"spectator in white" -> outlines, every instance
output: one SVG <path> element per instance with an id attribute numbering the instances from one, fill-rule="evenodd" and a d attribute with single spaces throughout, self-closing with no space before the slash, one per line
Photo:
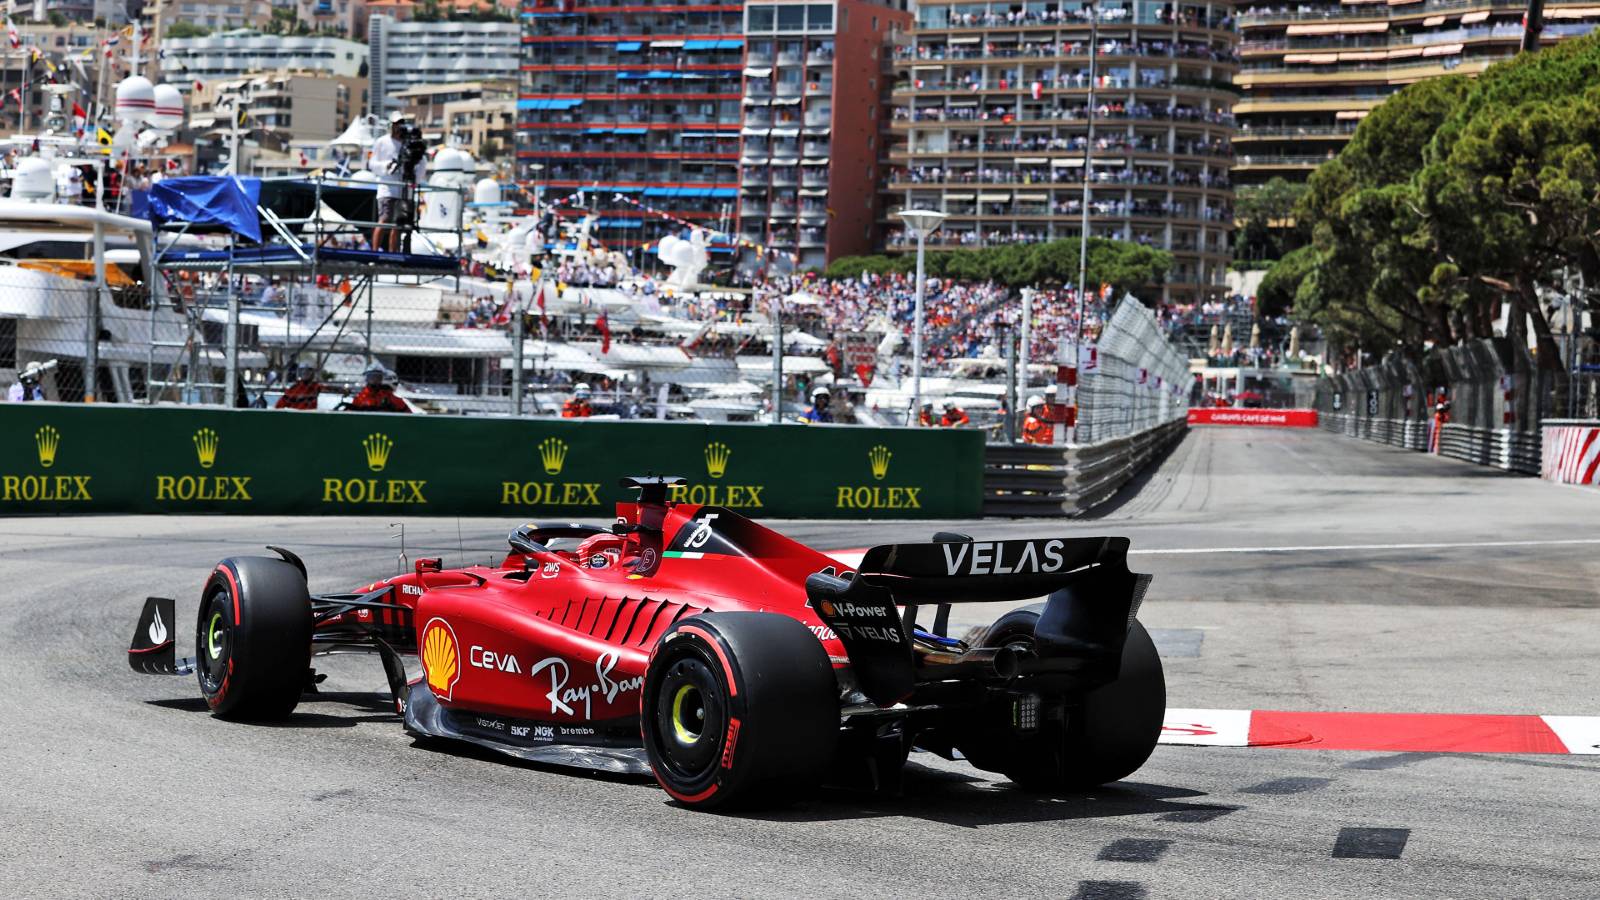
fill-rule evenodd
<path id="1" fill-rule="evenodd" d="M 409 194 L 409 188 L 423 181 L 426 165 L 425 160 L 419 160 L 412 168 L 408 185 L 400 170 L 401 140 L 402 128 L 408 122 L 403 113 L 396 112 L 391 115 L 389 133 L 375 141 L 366 166 L 378 179 L 378 224 L 373 233 L 373 249 L 399 252 L 402 245 L 401 234 L 414 220 L 414 200 Z"/>
<path id="2" fill-rule="evenodd" d="M 260 300 L 263 306 L 274 307 L 281 307 L 286 305 L 286 297 L 284 289 L 280 285 L 279 280 L 275 278 L 264 287 Z"/>
<path id="3" fill-rule="evenodd" d="M 22 372 L 17 383 L 10 386 L 7 399 L 11 402 L 27 402 L 42 401 L 46 399 L 40 380 L 44 368 L 35 363 L 31 363 Z"/>

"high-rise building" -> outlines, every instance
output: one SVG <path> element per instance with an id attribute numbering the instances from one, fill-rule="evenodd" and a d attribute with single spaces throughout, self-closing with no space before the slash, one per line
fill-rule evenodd
<path id="1" fill-rule="evenodd" d="M 191 90 L 193 80 L 205 82 L 222 79 L 233 79 L 245 74 L 288 70 L 320 72 L 338 76 L 360 77 L 367 60 L 367 46 L 340 38 L 313 36 L 283 36 L 267 35 L 247 30 L 198 37 L 162 39 L 160 65 L 164 78 L 186 93 Z"/>
<path id="2" fill-rule="evenodd" d="M 1167 300 L 1186 302 L 1220 291 L 1230 254 L 1233 196 L 1230 181 L 1237 58 L 1232 2 L 1163 3 L 1108 0 L 1101 1 L 1092 152 L 1087 154 L 1090 22 L 1081 2 L 976 3 L 924 0 L 918 6 L 916 27 L 895 53 L 890 190 L 892 207 L 943 210 L 949 217 L 928 244 L 935 248 L 979 247 L 1080 237 L 1084 180 L 1089 179 L 1091 235 L 1131 241 L 1172 251 L 1175 261 L 1163 291 Z M 887 246 L 900 251 L 915 245 L 891 216 Z"/>
<path id="3" fill-rule="evenodd" d="M 780 0 L 746 6 L 747 55 L 744 76 L 739 234 L 745 239 L 771 249 L 778 263 L 795 262 L 802 269 L 822 267 L 839 256 L 871 252 L 875 242 L 883 197 L 878 189 L 880 144 L 889 116 L 883 98 L 889 37 L 910 27 L 909 13 L 869 0 Z"/>
<path id="4" fill-rule="evenodd" d="M 512 22 L 429 21 L 402 21 L 374 12 L 368 22 L 370 91 L 375 113 L 398 108 L 403 104 L 394 98 L 395 93 L 419 86 L 488 81 L 514 81 L 517 76 L 520 27 Z"/>
<path id="5" fill-rule="evenodd" d="M 518 178 L 526 185 L 540 185 L 549 197 L 584 188 L 586 205 L 600 213 L 596 235 L 609 246 L 622 249 L 641 247 L 682 226 L 644 210 L 642 204 L 678 219 L 730 232 L 736 225 L 744 48 L 742 2 L 686 6 L 643 3 L 596 6 L 564 0 L 532 0 L 524 8 L 522 71 L 518 111 Z M 732 247 L 715 247 L 717 252 L 732 253 Z"/>
<path id="6" fill-rule="evenodd" d="M 1241 185 L 1262 183 L 1276 176 L 1303 181 L 1318 164 L 1337 155 L 1366 113 L 1406 85 L 1448 73 L 1474 74 L 1519 52 L 1525 4 L 1490 0 L 1341 0 L 1307 0 L 1292 7 L 1280 4 L 1241 8 L 1240 19 L 1242 69 L 1237 77 L 1243 95 L 1235 110 L 1238 120 L 1235 178 Z M 1541 39 L 1546 44 L 1591 32 L 1600 21 L 1600 6 L 1569 1 L 1546 4 Z"/>

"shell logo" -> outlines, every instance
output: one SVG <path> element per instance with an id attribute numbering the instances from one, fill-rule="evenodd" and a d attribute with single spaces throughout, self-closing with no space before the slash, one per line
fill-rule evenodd
<path id="1" fill-rule="evenodd" d="M 452 627 L 445 620 L 436 617 L 430 620 L 423 630 L 420 654 L 428 687 L 440 698 L 447 701 L 452 699 L 453 688 L 460 674 L 458 643 Z"/>

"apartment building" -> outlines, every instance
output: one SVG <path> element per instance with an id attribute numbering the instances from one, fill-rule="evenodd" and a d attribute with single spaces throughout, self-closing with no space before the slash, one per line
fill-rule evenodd
<path id="1" fill-rule="evenodd" d="M 464 147 L 478 159 L 491 162 L 511 161 L 515 146 L 517 89 L 515 81 L 501 81 L 419 86 L 394 93 L 393 98 L 401 103 L 401 110 L 421 126 L 431 139 L 448 140 L 452 146 Z"/>
<path id="2" fill-rule="evenodd" d="M 884 198 L 879 190 L 881 141 L 889 116 L 884 95 L 889 38 L 910 28 L 911 16 L 902 10 L 864 0 L 795 1 L 749 4 L 744 12 L 747 50 L 743 75 L 739 217 L 741 238 L 772 248 L 776 255 L 764 262 L 819 268 L 841 256 L 871 252 L 877 240 Z"/>
<path id="3" fill-rule="evenodd" d="M 164 78 L 186 93 L 190 91 L 194 81 L 234 80 L 249 74 L 287 70 L 324 73 L 333 76 L 364 77 L 367 60 L 367 46 L 343 38 L 267 35 L 245 29 L 200 37 L 163 39 L 160 66 Z"/>
<path id="4" fill-rule="evenodd" d="M 378 112 L 395 109 L 401 105 L 393 96 L 398 92 L 425 85 L 443 85 L 495 80 L 514 81 L 518 78 L 520 26 L 511 22 L 428 21 L 402 21 L 372 12 L 368 26 L 370 92 Z"/>
<path id="5" fill-rule="evenodd" d="M 1526 3 L 1503 0 L 1303 0 L 1294 4 L 1242 6 L 1239 17 L 1242 65 L 1237 80 L 1243 94 L 1234 111 L 1238 119 L 1234 176 L 1240 185 L 1259 184 L 1278 176 L 1303 181 L 1317 165 L 1337 155 L 1367 112 L 1407 84 L 1449 73 L 1474 74 L 1519 52 Z M 1552 2 L 1545 5 L 1541 41 L 1546 44 L 1591 32 L 1600 22 L 1600 6 L 1575 2 Z"/>
<path id="6" fill-rule="evenodd" d="M 610 247 L 642 247 L 681 227 L 616 198 L 619 194 L 685 221 L 733 231 L 737 214 L 744 69 L 744 11 L 741 3 L 682 6 L 648 4 L 594 6 L 554 0 L 536 0 L 524 7 L 522 68 L 518 106 L 518 180 L 541 184 L 547 196 L 563 196 L 580 187 L 600 217 L 597 236 Z M 713 250 L 726 260 L 734 248 L 720 245 Z"/>
<path id="7" fill-rule="evenodd" d="M 972 3 L 922 0 L 912 33 L 895 49 L 889 185 L 890 207 L 942 210 L 950 217 L 930 241 L 932 248 L 978 247 L 1079 238 L 1085 180 L 1088 184 L 1091 235 L 1131 241 L 1171 251 L 1175 260 L 1162 300 L 1186 303 L 1222 291 L 1234 215 L 1230 175 L 1238 62 L 1231 2 L 1158 3 L 1110 0 L 1100 3 L 1092 149 L 1088 141 L 1091 23 L 1082 4 L 1074 2 Z M 891 216 L 886 219 L 888 249 L 903 251 L 915 244 Z"/>

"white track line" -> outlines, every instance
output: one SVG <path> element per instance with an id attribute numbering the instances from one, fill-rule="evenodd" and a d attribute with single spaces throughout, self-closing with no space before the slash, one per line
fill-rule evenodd
<path id="1" fill-rule="evenodd" d="M 1600 538 L 1587 539 L 1463 542 L 1402 543 L 1339 545 L 1314 545 L 1267 547 L 1172 548 L 1164 549 L 1137 548 L 1129 550 L 1129 554 L 1162 555 L 1278 553 L 1438 549 L 1457 549 L 1511 547 L 1531 547 L 1577 545 L 1600 545 Z"/>
<path id="2" fill-rule="evenodd" d="M 1399 543 L 1379 544 L 1324 545 L 1194 548 L 1132 548 L 1129 555 L 1185 555 L 1324 552 L 1494 548 L 1513 547 L 1580 546 L 1600 545 L 1600 538 L 1582 539 L 1462 542 Z M 864 550 L 833 550 L 827 554 L 847 565 L 858 565 L 864 555 Z"/>

